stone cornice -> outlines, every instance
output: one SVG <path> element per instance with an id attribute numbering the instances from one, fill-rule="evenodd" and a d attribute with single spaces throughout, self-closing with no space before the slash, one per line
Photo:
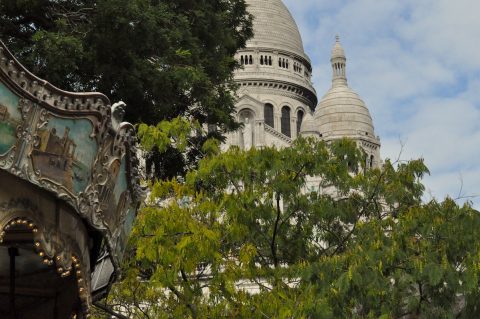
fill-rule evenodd
<path id="1" fill-rule="evenodd" d="M 323 134 L 321 138 L 325 141 L 331 141 L 341 139 L 345 137 L 360 142 L 364 147 L 369 148 L 375 150 L 379 149 L 381 146 L 380 140 L 377 138 L 368 137 L 359 133 L 359 134 L 351 136 L 345 136 L 327 135 Z"/>
<path id="2" fill-rule="evenodd" d="M 317 102 L 317 98 L 314 92 L 311 91 L 306 88 L 299 85 L 283 81 L 268 80 L 250 79 L 241 79 L 235 80 L 238 83 L 243 87 L 253 88 L 264 91 L 269 91 L 274 94 L 285 96 L 300 100 L 303 103 L 309 106 L 313 110 L 316 106 Z"/>
<path id="3" fill-rule="evenodd" d="M 255 104 L 259 105 L 263 105 L 264 104 L 260 101 L 252 97 L 248 94 L 243 94 L 237 98 L 235 103 L 238 104 L 244 101 L 248 101 Z"/>

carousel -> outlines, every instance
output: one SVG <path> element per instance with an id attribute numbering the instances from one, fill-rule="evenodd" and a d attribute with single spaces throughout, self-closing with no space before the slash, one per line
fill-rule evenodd
<path id="1" fill-rule="evenodd" d="M 111 106 L 107 97 L 98 93 L 71 93 L 60 90 L 26 70 L 0 41 L 0 318 L 32 319 L 37 318 L 86 318 L 93 302 L 103 297 L 119 274 L 120 264 L 130 230 L 143 195 L 140 185 L 135 133 L 132 124 L 123 122 L 124 104 L 119 102 Z"/>

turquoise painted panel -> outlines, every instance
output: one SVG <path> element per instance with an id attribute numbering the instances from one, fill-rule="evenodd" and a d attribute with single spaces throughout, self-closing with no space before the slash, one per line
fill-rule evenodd
<path id="1" fill-rule="evenodd" d="M 46 126 L 37 132 L 40 139 L 40 143 L 32 152 L 32 159 L 35 169 L 39 171 L 42 176 L 64 186 L 73 193 L 77 194 L 85 190 L 91 179 L 91 172 L 98 148 L 96 141 L 91 135 L 93 131 L 93 125 L 91 121 L 87 119 L 65 119 L 52 116 Z"/>
<path id="2" fill-rule="evenodd" d="M 129 236 L 133 228 L 135 219 L 136 217 L 136 213 L 135 208 L 129 208 L 126 214 L 125 220 L 123 225 L 120 225 L 121 228 L 120 233 L 116 247 L 118 257 L 121 259 L 122 258 L 126 248 Z"/>
<path id="3" fill-rule="evenodd" d="M 125 249 L 128 237 L 132 228 L 135 215 L 135 211 L 130 208 L 131 203 L 128 197 L 128 188 L 126 166 L 126 159 L 125 157 L 120 161 L 117 160 L 112 163 L 110 170 L 111 177 L 115 184 L 111 198 L 109 210 L 111 213 L 111 223 L 120 231 L 116 248 L 117 255 L 121 258 Z M 119 219 L 124 216 L 124 220 Z"/>
<path id="4" fill-rule="evenodd" d="M 16 129 L 19 124 L 21 124 L 21 115 L 18 106 L 20 98 L 12 92 L 2 83 L 0 83 L 0 156 L 6 153 L 13 147 L 17 140 L 16 133 Z"/>
<path id="5" fill-rule="evenodd" d="M 125 156 L 122 160 L 116 159 L 111 162 L 109 166 L 107 180 L 98 187 L 100 204 L 101 204 L 101 208 L 104 212 L 104 217 L 106 222 L 112 229 L 120 227 L 122 222 L 121 218 L 125 215 L 127 209 L 130 204 L 130 200 L 128 194 L 128 190 L 126 166 Z"/>
<path id="6" fill-rule="evenodd" d="M 114 189 L 115 203 L 119 203 L 120 200 L 122 196 L 127 189 L 128 184 L 127 186 L 126 167 L 126 162 L 125 157 L 124 157 L 121 162 L 121 163 Z"/>

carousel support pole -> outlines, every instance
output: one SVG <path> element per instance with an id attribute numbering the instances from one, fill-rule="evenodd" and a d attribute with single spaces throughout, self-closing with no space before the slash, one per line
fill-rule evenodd
<path id="1" fill-rule="evenodd" d="M 15 306 L 15 266 L 16 256 L 18 256 L 18 249 L 15 247 L 9 247 L 8 252 L 9 252 L 10 260 L 10 308 L 11 318 L 13 319 L 17 319 L 16 311 Z"/>

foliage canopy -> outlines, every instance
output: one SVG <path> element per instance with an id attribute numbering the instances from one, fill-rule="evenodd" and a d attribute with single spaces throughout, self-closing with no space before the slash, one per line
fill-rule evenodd
<path id="1" fill-rule="evenodd" d="M 420 179 L 428 171 L 421 159 L 394 164 L 387 160 L 382 169 L 364 169 L 351 163 L 365 163 L 364 156 L 351 140 L 343 140 L 329 144 L 309 139 L 297 139 L 292 147 L 282 149 L 266 148 L 243 151 L 233 147 L 225 153 L 212 152 L 201 161 L 198 168 L 189 172 L 185 181 L 171 180 L 152 183 L 150 201 L 140 214 L 132 238 L 132 248 L 125 280 L 114 288 L 108 301 L 128 306 L 128 318 L 473 318 L 480 316 L 479 307 L 480 215 L 468 205 L 458 206 L 452 199 L 422 203 L 423 187 Z"/>
<path id="2" fill-rule="evenodd" d="M 65 90 L 78 91 L 99 91 L 106 94 L 113 101 L 123 100 L 128 106 L 126 114 L 128 120 L 135 123 L 141 122 L 152 125 L 166 119 L 170 120 L 180 115 L 194 119 L 203 124 L 215 125 L 219 130 L 215 132 L 217 139 L 238 126 L 233 117 L 236 84 L 233 80 L 233 72 L 238 65 L 234 58 L 236 51 L 245 45 L 247 39 L 252 36 L 251 16 L 246 12 L 245 0 L 177 0 L 173 1 L 163 0 L 9 0 L 0 2 L 0 37 L 30 71 Z M 158 153 L 149 160 L 157 165 L 158 176 L 175 176 L 183 173 L 183 156 L 172 150 L 161 157 Z M 195 146 L 201 145 L 207 137 L 191 141 Z M 190 159 L 196 159 L 198 154 L 192 154 Z"/>

